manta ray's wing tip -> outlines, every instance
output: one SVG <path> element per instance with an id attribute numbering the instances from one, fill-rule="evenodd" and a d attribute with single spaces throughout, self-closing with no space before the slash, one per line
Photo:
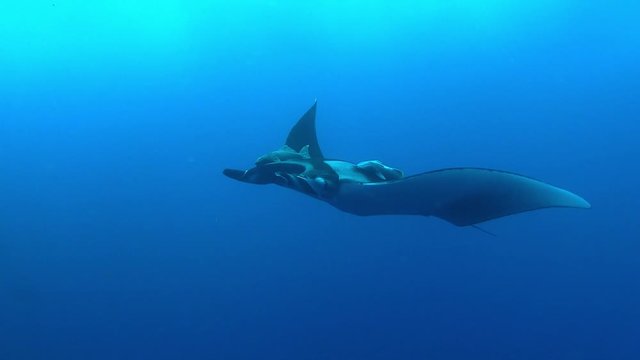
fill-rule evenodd
<path id="1" fill-rule="evenodd" d="M 576 206 L 579 208 L 590 209 L 592 206 L 588 201 L 581 197 L 579 197 L 579 206 Z"/>
<path id="2" fill-rule="evenodd" d="M 582 197 L 570 191 L 559 188 L 554 188 L 558 191 L 564 193 L 563 195 L 559 197 L 557 206 L 561 207 L 580 208 L 585 209 L 589 209 L 593 206 L 589 202 Z"/>

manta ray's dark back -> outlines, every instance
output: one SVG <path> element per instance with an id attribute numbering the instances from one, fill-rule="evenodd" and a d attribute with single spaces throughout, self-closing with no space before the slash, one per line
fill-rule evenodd
<path id="1" fill-rule="evenodd" d="M 302 151 L 302 147 L 309 146 L 309 154 L 311 158 L 316 158 L 323 159 L 324 157 L 320 149 L 316 133 L 316 126 L 315 122 L 316 116 L 316 110 L 317 100 L 298 121 L 290 131 L 286 140 L 286 145 L 298 152 Z"/>

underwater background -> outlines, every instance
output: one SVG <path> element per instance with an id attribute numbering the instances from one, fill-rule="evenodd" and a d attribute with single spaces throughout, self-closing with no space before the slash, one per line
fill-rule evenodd
<path id="1" fill-rule="evenodd" d="M 638 1 L 248 1 L 25 1 L 5 1 L 0 7 L 0 359 L 640 359 L 640 20 Z M 503 218 L 483 224 L 496 238 L 472 228 L 459 228 L 432 217 L 355 217 L 295 192 L 273 186 L 252 186 L 227 179 L 220 173 L 224 167 L 246 168 L 259 156 L 281 146 L 291 125 L 318 99 L 318 136 L 325 155 L 352 161 L 378 159 L 409 174 L 446 167 L 467 166 L 497 168 L 531 176 L 575 192 L 593 204 L 590 210 L 550 209 Z"/>

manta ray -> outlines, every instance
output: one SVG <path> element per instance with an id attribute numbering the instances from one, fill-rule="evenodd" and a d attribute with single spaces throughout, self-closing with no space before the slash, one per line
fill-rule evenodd
<path id="1" fill-rule="evenodd" d="M 552 207 L 581 208 L 590 208 L 590 204 L 583 198 L 571 192 L 538 180 L 514 173 L 495 169 L 462 167 L 440 169 L 407 176 L 400 170 L 386 165 L 376 159 L 355 163 L 325 157 L 319 145 L 316 133 L 316 101 L 307 111 L 288 133 L 284 146 L 257 159 L 254 167 L 247 170 L 224 169 L 223 174 L 238 181 L 255 184 L 274 184 L 300 192 L 327 203 L 345 212 L 361 216 L 384 215 L 416 215 L 437 217 L 457 226 L 473 226 L 486 221 L 523 212 Z"/>

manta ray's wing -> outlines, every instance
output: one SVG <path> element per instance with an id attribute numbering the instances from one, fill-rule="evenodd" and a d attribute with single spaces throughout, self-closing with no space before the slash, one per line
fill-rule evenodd
<path id="1" fill-rule="evenodd" d="M 534 179 L 512 173 L 489 169 L 473 168 L 453 168 L 433 171 L 403 178 L 399 180 L 376 183 L 347 183 L 341 184 L 338 196 L 330 202 L 335 206 L 345 211 L 360 215 L 404 214 L 432 216 L 438 217 L 459 226 L 469 226 L 489 220 L 522 212 L 551 207 L 590 208 L 589 203 L 579 196 L 568 191 Z"/>
<path id="2" fill-rule="evenodd" d="M 320 149 L 317 138 L 315 121 L 316 115 L 316 108 L 317 102 L 314 103 L 293 127 L 290 131 L 286 140 L 286 145 L 297 152 L 300 152 L 304 147 L 308 145 L 309 153 L 310 157 L 313 158 L 323 159 L 324 158 Z"/>

